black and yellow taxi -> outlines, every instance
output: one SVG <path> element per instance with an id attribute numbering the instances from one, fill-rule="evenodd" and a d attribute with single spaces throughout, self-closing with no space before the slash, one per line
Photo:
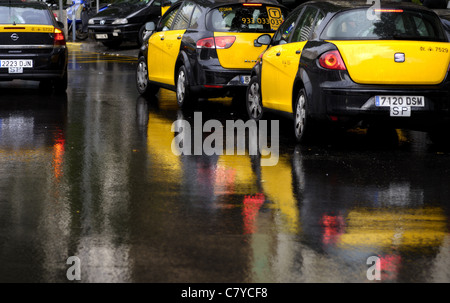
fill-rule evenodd
<path id="1" fill-rule="evenodd" d="M 28 1 L 10 0 L 8 1 L 0 1 L 0 81 L 19 79 L 26 80 L 34 80 L 39 81 L 47 87 L 54 86 L 55 90 L 64 92 L 67 88 L 68 76 L 67 70 L 68 54 L 64 34 L 62 29 L 63 25 L 56 20 L 53 14 L 43 2 L 33 1 Z"/>
<path id="2" fill-rule="evenodd" d="M 342 126 L 349 128 L 359 125 L 417 129 L 427 131 L 431 134 L 449 133 L 448 124 L 450 116 L 450 44 L 439 18 L 433 11 L 415 4 L 383 1 L 379 7 L 356 1 L 310 1 L 294 9 L 272 38 L 262 36 L 257 42 L 269 45 L 260 57 L 252 72 L 252 79 L 247 89 L 246 106 L 250 118 L 259 120 L 267 110 L 286 114 L 294 120 L 294 133 L 297 140 L 302 141 L 324 125 Z"/>
<path id="3" fill-rule="evenodd" d="M 265 0 L 259 1 L 192 0 L 184 0 L 174 4 L 161 19 L 157 26 L 151 23 L 148 30 L 155 30 L 140 50 L 136 74 L 137 88 L 140 94 L 154 94 L 162 87 L 176 92 L 178 106 L 184 106 L 199 97 L 216 97 L 230 95 L 240 92 L 245 96 L 245 89 L 249 82 L 251 70 L 264 47 L 255 41 L 262 35 L 272 35 L 282 23 L 287 12 L 286 8 L 274 1 Z"/>

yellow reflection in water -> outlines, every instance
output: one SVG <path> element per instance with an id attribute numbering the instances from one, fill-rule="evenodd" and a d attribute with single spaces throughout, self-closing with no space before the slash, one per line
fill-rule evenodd
<path id="1" fill-rule="evenodd" d="M 296 199 L 294 197 L 292 182 L 292 165 L 285 159 L 280 158 L 278 164 L 274 166 L 265 166 L 261 167 L 262 183 L 265 195 L 273 202 L 272 208 L 280 210 L 285 221 L 287 231 L 291 233 L 299 233 L 299 212 Z"/>
<path id="2" fill-rule="evenodd" d="M 391 210 L 387 209 L 375 210 L 371 210 L 363 209 L 350 211 L 346 219 L 347 225 L 345 233 L 341 235 L 338 245 L 342 247 L 350 246 L 361 247 L 374 247 L 381 248 L 400 247 L 406 249 L 440 246 L 447 233 L 447 219 L 441 208 L 426 208 L 424 209 L 411 209 Z"/>
<path id="3" fill-rule="evenodd" d="M 161 118 L 157 114 L 150 112 L 147 129 L 147 146 L 150 157 L 154 159 L 156 164 L 160 166 L 160 169 L 164 169 L 164 173 L 160 175 L 161 180 L 180 180 L 182 176 L 181 174 L 180 161 L 179 157 L 172 152 L 171 146 L 174 134 L 171 130 L 172 121 L 165 118 Z"/>

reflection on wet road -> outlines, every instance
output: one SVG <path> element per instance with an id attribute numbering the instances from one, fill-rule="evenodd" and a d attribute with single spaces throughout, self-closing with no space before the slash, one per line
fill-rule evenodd
<path id="1" fill-rule="evenodd" d="M 193 110 L 178 110 L 173 93 L 163 89 L 155 99 L 145 99 L 137 95 L 134 77 L 136 59 L 95 54 L 72 50 L 69 66 L 69 88 L 64 96 L 40 92 L 37 85 L 31 82 L 0 83 L 0 281 L 41 282 L 67 282 L 67 257 L 76 256 L 81 259 L 81 282 L 368 282 L 368 257 L 375 256 L 380 260 L 381 282 L 450 282 L 449 249 L 450 152 L 431 145 L 425 133 L 397 131 L 398 141 L 393 143 L 371 137 L 362 130 L 343 133 L 325 142 L 296 147 L 291 138 L 291 123 L 280 119 L 280 152 L 278 165 L 261 167 L 259 155 L 175 155 L 171 148 L 173 138 L 172 123 L 180 117 L 193 123 Z M 245 114 L 228 98 L 200 103 L 194 111 L 203 111 L 203 120 L 216 119 L 224 123 L 229 119 L 245 119 Z"/>

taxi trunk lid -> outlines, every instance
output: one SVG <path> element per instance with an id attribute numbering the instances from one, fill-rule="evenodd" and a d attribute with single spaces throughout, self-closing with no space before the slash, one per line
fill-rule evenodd
<path id="1" fill-rule="evenodd" d="M 218 59 L 222 67 L 229 69 L 251 69 L 254 65 L 258 57 L 264 49 L 262 46 L 255 45 L 255 40 L 260 36 L 264 34 L 268 34 L 272 35 L 282 23 L 288 12 L 284 7 L 273 4 L 268 5 L 251 1 L 253 2 L 221 4 L 210 11 L 207 16 L 207 28 L 214 32 L 214 36 Z M 220 43 L 221 37 L 228 42 Z M 234 43 L 227 43 L 232 40 Z M 234 37 L 230 41 L 229 37 Z"/>
<path id="2" fill-rule="evenodd" d="M 383 41 L 332 41 L 337 47 L 343 59 L 350 76 L 355 83 L 366 84 L 389 84 L 412 85 L 435 85 L 441 83 L 445 78 L 449 68 L 450 60 L 450 43 L 444 42 L 402 41 L 387 40 Z"/>
<path id="3" fill-rule="evenodd" d="M 216 41 L 222 37 L 235 37 L 235 41 L 230 47 L 226 48 L 219 48 L 216 44 L 217 55 L 220 63 L 222 67 L 229 69 L 251 69 L 255 64 L 258 57 L 264 49 L 260 45 L 259 47 L 254 45 L 254 41 L 262 34 L 260 33 L 233 33 L 215 32 L 214 36 L 215 36 Z"/>
<path id="4" fill-rule="evenodd" d="M 4 46 L 27 45 L 53 45 L 54 41 L 54 27 L 49 25 L 14 25 L 0 25 L 0 45 Z"/>

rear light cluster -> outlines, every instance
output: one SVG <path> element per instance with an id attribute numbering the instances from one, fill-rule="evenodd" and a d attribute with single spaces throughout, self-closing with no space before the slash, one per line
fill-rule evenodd
<path id="1" fill-rule="evenodd" d="M 54 45 L 66 45 L 66 43 L 64 35 L 61 29 L 55 28 L 54 33 Z"/>
<path id="2" fill-rule="evenodd" d="M 335 50 L 333 51 L 329 51 L 323 54 L 319 57 L 319 62 L 320 66 L 327 69 L 338 70 L 346 70 L 346 67 L 344 62 L 339 52 L 340 51 Z"/>
<path id="3" fill-rule="evenodd" d="M 197 49 L 204 49 L 202 48 L 211 49 L 225 49 L 230 48 L 233 44 L 235 42 L 236 38 L 235 36 L 224 36 L 220 37 L 211 37 L 198 40 L 197 45 Z"/>

